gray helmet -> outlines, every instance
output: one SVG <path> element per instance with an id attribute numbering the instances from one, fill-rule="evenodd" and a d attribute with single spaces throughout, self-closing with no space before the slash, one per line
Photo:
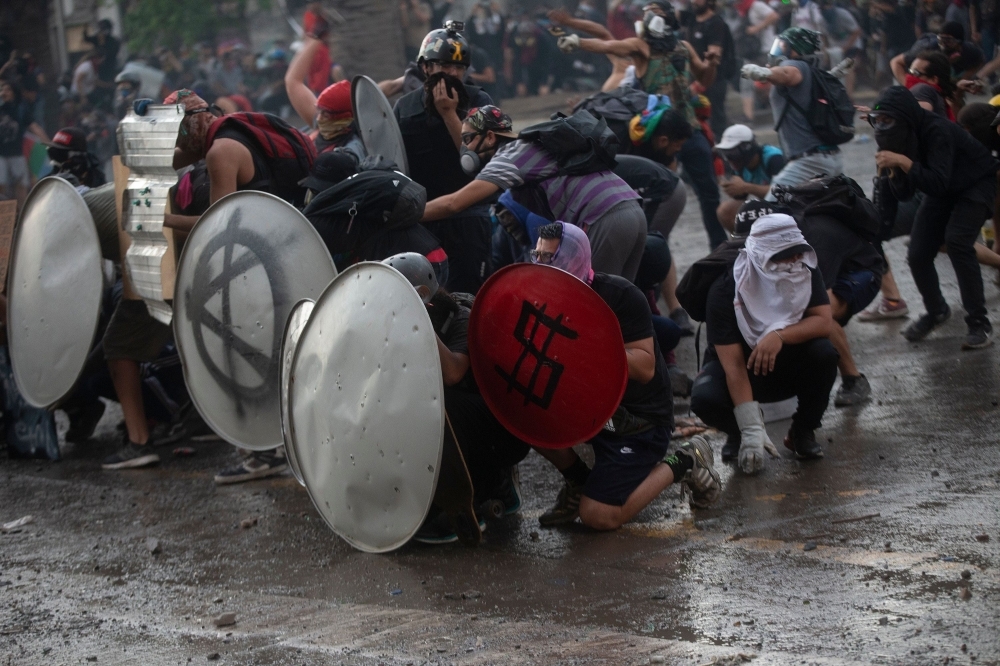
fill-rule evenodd
<path id="1" fill-rule="evenodd" d="M 429 303 L 431 299 L 439 290 L 439 284 L 430 261 L 424 255 L 414 252 L 407 252 L 394 255 L 381 261 L 400 272 L 413 286 L 425 304 Z"/>

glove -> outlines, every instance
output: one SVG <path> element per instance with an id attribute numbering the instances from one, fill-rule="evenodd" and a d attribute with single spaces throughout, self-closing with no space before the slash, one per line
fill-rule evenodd
<path id="1" fill-rule="evenodd" d="M 133 109 L 136 114 L 140 116 L 145 116 L 146 112 L 149 105 L 154 103 L 153 99 L 144 98 L 142 99 L 138 99 L 133 102 Z"/>
<path id="2" fill-rule="evenodd" d="M 568 35 L 559 38 L 557 42 L 558 48 L 564 53 L 571 53 L 580 48 L 580 39 L 579 35 L 574 34 Z"/>
<path id="3" fill-rule="evenodd" d="M 744 78 L 755 81 L 762 81 L 767 80 L 771 73 L 769 68 L 753 64 L 746 64 L 741 69 L 741 77 Z"/>
<path id="4" fill-rule="evenodd" d="M 777 449 L 768 437 L 764 424 L 762 411 L 758 402 L 752 401 L 734 407 L 734 415 L 740 428 L 741 444 L 738 459 L 739 464 L 744 473 L 754 474 L 764 468 L 764 450 L 777 457 Z"/>

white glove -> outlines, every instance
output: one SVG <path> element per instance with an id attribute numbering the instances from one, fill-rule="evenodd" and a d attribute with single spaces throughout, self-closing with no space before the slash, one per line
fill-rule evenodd
<path id="1" fill-rule="evenodd" d="M 564 53 L 571 53 L 580 48 L 580 39 L 579 35 L 571 34 L 559 38 L 557 42 L 558 48 Z"/>
<path id="2" fill-rule="evenodd" d="M 768 437 L 763 420 L 763 415 L 758 402 L 752 401 L 734 407 L 734 415 L 740 428 L 741 442 L 738 459 L 741 469 L 748 474 L 754 474 L 764 468 L 764 450 L 777 457 L 777 449 Z"/>
<path id="3" fill-rule="evenodd" d="M 755 64 L 746 64 L 741 69 L 741 77 L 755 81 L 766 81 L 771 74 L 771 70 L 767 67 L 760 66 Z"/>

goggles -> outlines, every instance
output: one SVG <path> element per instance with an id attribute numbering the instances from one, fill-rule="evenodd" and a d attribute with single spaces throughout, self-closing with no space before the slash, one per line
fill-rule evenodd
<path id="1" fill-rule="evenodd" d="M 873 112 L 867 115 L 866 119 L 873 128 L 878 131 L 885 131 L 893 128 L 896 124 L 896 119 L 884 113 Z"/>

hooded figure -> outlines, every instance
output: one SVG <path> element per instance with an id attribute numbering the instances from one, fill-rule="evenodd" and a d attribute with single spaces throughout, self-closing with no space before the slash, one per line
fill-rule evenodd
<path id="1" fill-rule="evenodd" d="M 755 349 L 759 340 L 772 331 L 780 330 L 801 321 L 812 296 L 812 270 L 817 266 L 816 254 L 806 242 L 794 219 L 788 215 L 778 213 L 761 217 L 753 224 L 743 250 L 738 255 L 733 270 L 736 287 L 734 302 L 738 326 L 748 345 Z M 778 260 L 789 258 L 801 253 L 802 258 L 791 262 Z"/>
<path id="2" fill-rule="evenodd" d="M 591 249 L 589 240 L 585 232 L 578 227 L 562 222 L 555 222 L 563 228 L 559 247 L 552 259 L 551 265 L 573 275 L 587 284 L 591 284 L 594 277 L 594 271 L 591 266 Z"/>

